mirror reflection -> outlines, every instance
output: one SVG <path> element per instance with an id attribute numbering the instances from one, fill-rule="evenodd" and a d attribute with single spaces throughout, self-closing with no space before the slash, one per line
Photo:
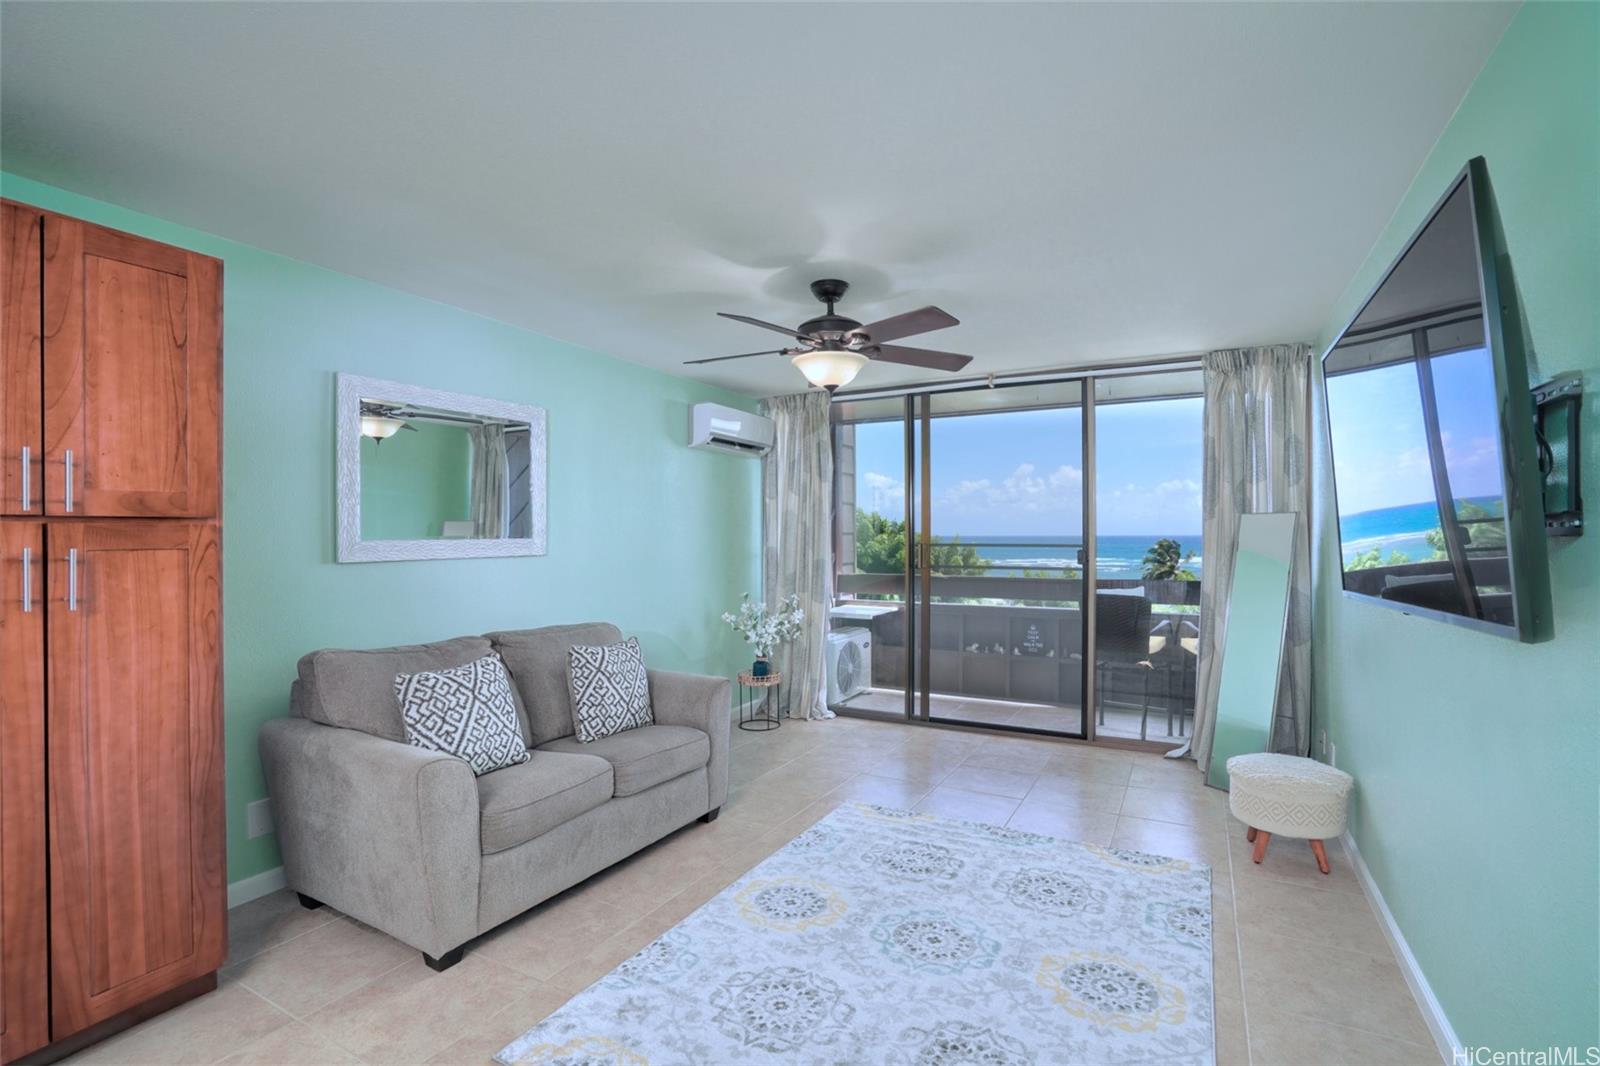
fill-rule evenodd
<path id="1" fill-rule="evenodd" d="M 1280 676 L 1295 539 L 1295 515 L 1291 513 L 1257 513 L 1240 515 L 1231 588 L 1228 599 L 1212 753 L 1207 780 L 1212 787 L 1228 788 L 1227 759 L 1235 755 L 1269 750 Z"/>
<path id="2" fill-rule="evenodd" d="M 362 540 L 497 539 L 531 537 L 530 462 L 530 424 L 366 396 L 360 398 L 360 535 Z"/>

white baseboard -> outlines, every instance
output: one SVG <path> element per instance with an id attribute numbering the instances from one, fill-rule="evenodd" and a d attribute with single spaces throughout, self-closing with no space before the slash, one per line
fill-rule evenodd
<path id="1" fill-rule="evenodd" d="M 1380 923 L 1399 963 L 1402 972 L 1435 1041 L 1436 1047 L 1445 1063 L 1454 1063 L 1456 1049 L 1463 1047 L 1449 1019 L 1434 993 L 1351 836 L 1347 830 L 1342 839 L 1346 852 L 1366 896 L 1380 919 Z"/>
<path id="2" fill-rule="evenodd" d="M 266 871 L 228 884 L 228 907 L 231 909 L 286 887 L 286 877 L 282 865 Z"/>

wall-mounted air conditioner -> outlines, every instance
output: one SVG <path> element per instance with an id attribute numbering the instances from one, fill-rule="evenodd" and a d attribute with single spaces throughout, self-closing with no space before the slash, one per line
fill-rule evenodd
<path id="1" fill-rule="evenodd" d="M 762 457 L 771 450 L 775 438 L 774 423 L 768 418 L 713 403 L 693 404 L 691 411 L 690 446 Z"/>

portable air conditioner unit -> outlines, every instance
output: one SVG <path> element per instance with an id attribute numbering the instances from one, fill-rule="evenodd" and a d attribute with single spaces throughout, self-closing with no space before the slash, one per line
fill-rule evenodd
<path id="1" fill-rule="evenodd" d="M 853 627 L 828 633 L 826 641 L 826 666 L 827 700 L 830 705 L 843 702 L 868 690 L 871 679 L 871 631 L 865 628 Z"/>
<path id="2" fill-rule="evenodd" d="M 690 446 L 747 455 L 764 456 L 772 449 L 775 438 L 774 424 L 770 419 L 733 408 L 711 403 L 702 403 L 691 406 Z"/>

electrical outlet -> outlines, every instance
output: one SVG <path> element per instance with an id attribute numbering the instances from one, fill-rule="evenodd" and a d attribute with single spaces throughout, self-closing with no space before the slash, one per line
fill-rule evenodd
<path id="1" fill-rule="evenodd" d="M 1329 755 L 1329 743 L 1326 729 L 1322 729 L 1319 735 L 1319 753 L 1325 757 Z"/>
<path id="2" fill-rule="evenodd" d="M 1336 745 L 1330 743 L 1327 747 L 1328 765 L 1336 768 Z"/>
<path id="3" fill-rule="evenodd" d="M 274 833 L 274 824 L 270 799 L 261 799 L 247 805 L 247 837 L 254 838 Z"/>

